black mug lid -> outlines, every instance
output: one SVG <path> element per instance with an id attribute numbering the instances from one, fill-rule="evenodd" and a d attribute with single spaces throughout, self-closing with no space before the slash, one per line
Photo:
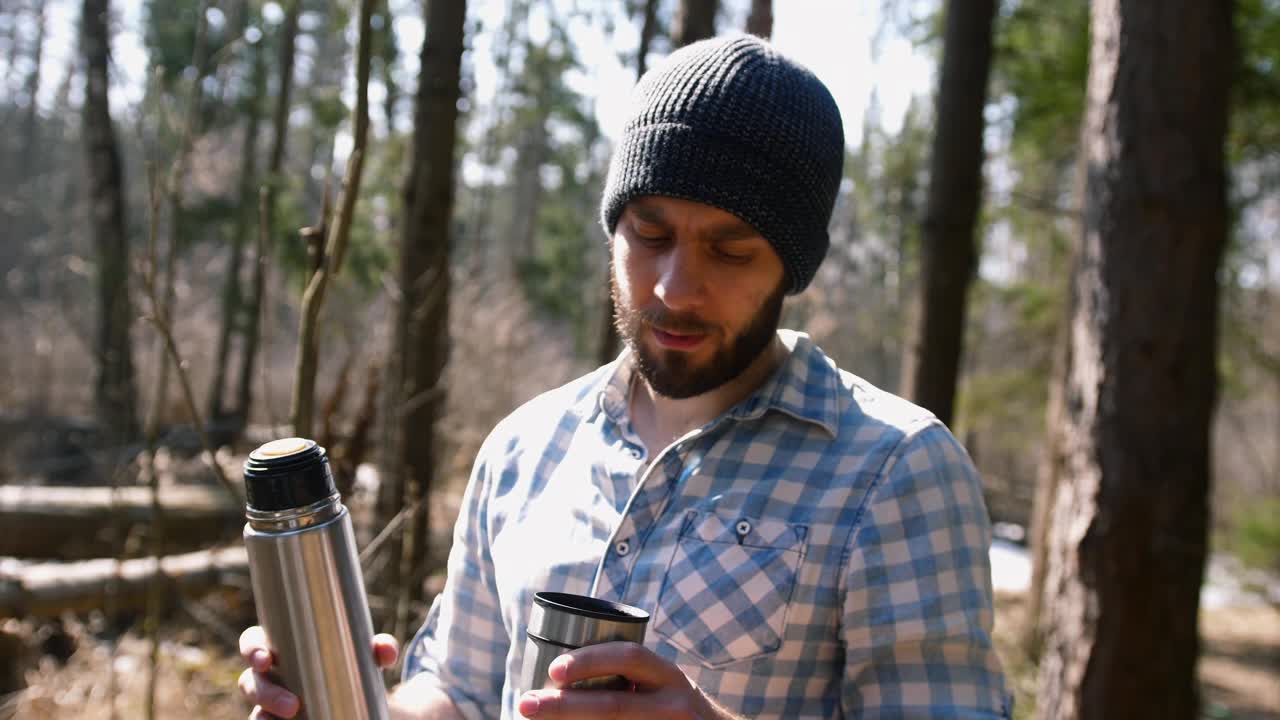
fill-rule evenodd
<path id="1" fill-rule="evenodd" d="M 244 477 L 248 507 L 260 511 L 278 511 L 302 508 L 328 498 L 337 491 L 324 449 L 312 440 L 294 437 L 271 441 L 254 450 L 244 465 Z"/>

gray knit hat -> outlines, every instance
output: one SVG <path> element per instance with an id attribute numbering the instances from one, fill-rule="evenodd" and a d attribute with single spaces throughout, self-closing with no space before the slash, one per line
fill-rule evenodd
<path id="1" fill-rule="evenodd" d="M 624 207 L 633 197 L 659 195 L 696 201 L 728 211 L 754 227 L 774 247 L 787 271 L 790 294 L 798 293 L 810 283 L 829 246 L 827 228 L 841 180 L 844 155 L 843 129 L 839 111 L 828 89 L 810 71 L 778 53 L 769 43 L 753 36 L 741 35 L 699 41 L 678 50 L 642 78 L 633 94 L 633 107 L 612 160 L 601 206 L 601 221 L 610 236 Z"/>

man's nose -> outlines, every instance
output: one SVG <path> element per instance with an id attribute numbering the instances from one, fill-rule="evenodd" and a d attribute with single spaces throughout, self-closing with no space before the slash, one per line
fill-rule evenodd
<path id="1" fill-rule="evenodd" d="M 695 247 L 688 243 L 676 243 L 661 259 L 654 293 L 669 309 L 678 310 L 690 309 L 700 304 L 703 288 L 703 280 Z"/>

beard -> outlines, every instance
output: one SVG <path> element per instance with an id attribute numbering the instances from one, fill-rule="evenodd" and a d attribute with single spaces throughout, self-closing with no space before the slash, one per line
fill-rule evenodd
<path id="1" fill-rule="evenodd" d="M 717 338 L 716 328 L 695 315 L 670 312 L 661 306 L 643 309 L 633 307 L 620 296 L 616 276 L 611 271 L 611 289 L 615 311 L 614 321 L 619 334 L 635 355 L 636 368 L 655 393 L 673 399 L 685 399 L 709 392 L 738 377 L 764 352 L 776 335 L 780 320 L 786 286 L 785 280 L 762 303 L 743 330 L 720 345 L 704 365 L 694 365 L 689 353 L 666 349 L 651 350 L 640 341 L 646 324 L 655 325 L 666 331 L 684 334 L 705 334 L 708 342 Z"/>

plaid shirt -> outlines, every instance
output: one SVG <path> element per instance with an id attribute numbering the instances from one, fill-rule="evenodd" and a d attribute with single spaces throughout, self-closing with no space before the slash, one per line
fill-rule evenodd
<path id="1" fill-rule="evenodd" d="M 405 678 L 428 672 L 467 718 L 519 718 L 515 705 L 533 592 L 545 590 L 587 594 L 640 607 L 651 614 L 645 646 L 679 666 L 691 680 L 729 710 L 751 718 L 1008 718 L 1003 674 L 992 644 L 993 607 L 988 552 L 991 536 L 979 478 L 964 449 L 932 414 L 842 371 L 803 334 L 781 331 L 789 356 L 762 388 L 715 420 L 681 437 L 650 459 L 628 420 L 629 355 L 524 405 L 496 427 L 480 450 L 455 529 L 446 585 L 406 652 Z"/>

